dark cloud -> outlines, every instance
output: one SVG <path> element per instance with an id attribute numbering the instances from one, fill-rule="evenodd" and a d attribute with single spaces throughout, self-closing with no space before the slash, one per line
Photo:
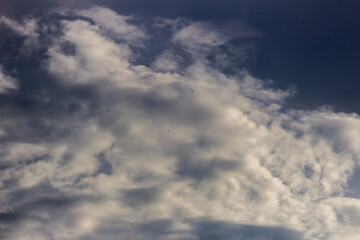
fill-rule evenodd
<path id="1" fill-rule="evenodd" d="M 101 199 L 95 196 L 83 195 L 72 195 L 66 196 L 66 193 L 61 193 L 57 190 L 45 186 L 41 187 L 38 187 L 30 189 L 26 189 L 13 191 L 8 200 L 14 204 L 11 210 L 0 213 L 0 221 L 3 225 L 0 231 L 0 236 L 2 236 L 6 239 L 10 239 L 14 237 L 14 233 L 16 234 L 17 230 L 26 226 L 29 222 L 35 225 L 39 225 L 39 228 L 47 229 L 62 223 L 64 221 L 65 226 L 69 227 L 76 222 L 76 216 L 71 214 L 71 209 L 77 205 L 89 202 L 92 203 L 97 202 Z M 47 237 L 52 238 L 52 233 L 45 233 Z"/>
<path id="2" fill-rule="evenodd" d="M 6 223 L 8 224 L 16 222 L 20 220 L 21 218 L 22 220 L 22 214 L 20 212 L 16 212 L 14 211 L 12 212 L 8 212 L 0 213 L 0 222 Z"/>
<path id="3" fill-rule="evenodd" d="M 210 180 L 216 177 L 216 175 L 222 172 L 235 171 L 238 166 L 239 166 L 239 162 L 235 160 L 210 159 L 181 159 L 178 163 L 176 172 L 179 176 L 184 177 L 189 177 L 199 181 L 204 180 Z"/>
<path id="4" fill-rule="evenodd" d="M 114 173 L 112 165 L 106 158 L 106 157 L 105 153 L 100 153 L 98 157 L 98 159 L 100 163 L 98 171 L 96 174 L 103 174 L 110 175 Z"/>
<path id="5" fill-rule="evenodd" d="M 147 188 L 139 188 L 124 190 L 121 193 L 121 198 L 124 203 L 129 206 L 134 208 L 138 207 L 142 207 L 152 203 L 157 200 L 160 196 L 161 192 L 158 188 L 154 187 L 151 187 Z"/>
<path id="6" fill-rule="evenodd" d="M 94 232 L 90 235 L 85 235 L 80 238 L 81 240 L 84 239 L 98 239 L 113 240 L 121 238 L 151 239 L 159 239 L 159 238 L 176 236 L 178 232 L 173 230 L 172 229 L 174 222 L 169 219 L 160 219 L 162 220 L 151 221 L 145 222 L 140 224 L 132 223 L 126 221 L 110 222 L 106 222 Z M 176 239 L 187 239 L 182 237 Z"/>
<path id="7" fill-rule="evenodd" d="M 155 239 L 160 237 L 163 236 L 167 236 L 169 237 L 173 231 L 171 229 L 174 223 L 171 219 L 162 219 L 160 220 L 143 223 L 137 226 L 137 228 L 139 232 L 143 232 L 145 236 L 147 236 L 151 239 Z"/>
<path id="8" fill-rule="evenodd" d="M 301 234 L 299 232 L 292 230 L 279 227 L 270 227 L 262 226 L 246 225 L 228 222 L 214 221 L 202 221 L 195 223 L 195 230 L 197 235 L 201 240 L 230 239 L 255 240 L 261 239 L 268 240 L 298 240 L 303 239 Z"/>

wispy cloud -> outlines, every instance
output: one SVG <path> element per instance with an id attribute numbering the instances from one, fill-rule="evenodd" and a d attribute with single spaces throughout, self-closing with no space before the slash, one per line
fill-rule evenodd
<path id="1" fill-rule="evenodd" d="M 23 44 L 23 48 L 21 50 L 22 54 L 27 55 L 28 55 L 35 49 L 39 47 L 39 41 L 38 37 L 39 37 L 38 29 L 37 20 L 33 18 L 28 18 L 23 20 L 23 22 L 18 22 L 9 18 L 5 16 L 0 16 L 0 26 L 3 25 L 7 26 L 9 28 L 15 33 L 23 37 L 25 37 L 25 40 Z"/>
<path id="2" fill-rule="evenodd" d="M 16 81 L 14 78 L 4 73 L 3 67 L 0 64 L 0 94 L 3 94 L 9 91 L 17 88 Z"/>

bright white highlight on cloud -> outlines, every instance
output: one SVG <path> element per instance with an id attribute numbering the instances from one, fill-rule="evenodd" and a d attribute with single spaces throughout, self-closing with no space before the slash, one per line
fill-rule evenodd
<path id="1" fill-rule="evenodd" d="M 44 67 L 60 86 L 67 90 L 85 87 L 91 90 L 91 96 L 80 98 L 76 104 L 77 114 L 59 122 L 57 126 L 72 129 L 69 133 L 49 141 L 39 139 L 34 143 L 11 141 L 1 147 L 1 155 L 4 166 L 0 175 L 0 219 L 14 219 L 0 224 L 3 239 L 210 239 L 208 233 L 228 239 L 305 239 L 355 239 L 360 233 L 360 200 L 343 197 L 348 180 L 359 161 L 360 147 L 360 117 L 354 114 L 335 113 L 328 109 L 320 109 L 312 111 L 282 110 L 282 106 L 293 91 L 271 89 L 244 69 L 233 75 L 227 75 L 210 63 L 205 57 L 212 49 L 231 40 L 206 23 L 192 23 L 173 33 L 173 45 L 179 44 L 188 52 L 195 52 L 187 66 L 174 59 L 175 50 L 170 47 L 156 57 L 151 66 L 134 64 L 135 55 L 130 46 L 146 47 L 147 33 L 128 22 L 129 18 L 120 16 L 108 9 L 96 7 L 75 13 L 92 19 L 94 24 L 82 19 L 61 21 L 62 36 L 56 36 L 47 48 L 48 58 Z M 67 106 L 72 104 L 70 97 L 61 101 Z M 214 226 L 223 226 L 216 232 L 211 232 Z M 255 31 L 246 29 L 253 38 Z M 63 48 L 68 45 L 72 48 L 70 52 Z M 248 36 L 243 33 L 234 37 Z"/>

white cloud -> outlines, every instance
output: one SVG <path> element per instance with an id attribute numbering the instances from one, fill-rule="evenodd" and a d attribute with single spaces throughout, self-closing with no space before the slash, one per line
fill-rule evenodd
<path id="1" fill-rule="evenodd" d="M 187 26 L 183 27 L 174 35 L 173 39 L 175 42 L 179 42 L 184 45 L 191 48 L 197 48 L 202 45 L 207 46 L 218 46 L 223 44 L 230 40 L 237 38 L 252 38 L 261 36 L 261 34 L 255 30 L 251 28 L 240 22 L 228 23 L 225 25 L 215 26 L 207 22 L 193 22 Z"/>
<path id="2" fill-rule="evenodd" d="M 49 47 L 46 68 L 64 90 L 86 87 L 93 93 L 80 99 L 79 115 L 64 123 L 72 130 L 70 134 L 51 141 L 41 140 L 30 144 L 20 141 L 8 143 L 0 152 L 9 165 L 2 170 L 1 215 L 20 213 L 21 227 L 10 233 L 9 239 L 37 239 L 45 238 L 68 239 L 147 239 L 152 236 L 157 239 L 205 239 L 196 224 L 202 219 L 245 225 L 238 230 L 246 239 L 246 226 L 255 226 L 264 231 L 279 231 L 275 227 L 294 229 L 304 234 L 304 239 L 343 239 L 355 236 L 358 232 L 354 224 L 358 219 L 358 200 L 343 198 L 343 192 L 355 166 L 358 162 L 360 134 L 357 130 L 360 123 L 359 115 L 338 113 L 323 108 L 313 111 L 281 110 L 283 103 L 292 91 L 272 89 L 245 71 L 232 75 L 226 75 L 199 55 L 194 54 L 192 61 L 179 71 L 170 72 L 183 66 L 175 62 L 173 67 L 168 67 L 165 59 L 174 58 L 171 48 L 156 58 L 155 64 L 161 71 L 133 63 L 134 55 L 127 42 L 143 42 L 146 34 L 127 22 L 124 17 L 102 7 L 78 12 L 94 20 L 95 25 L 83 20 L 65 20 L 61 22 L 63 35 L 54 39 Z M 224 44 L 233 37 L 224 36 L 204 23 L 194 23 L 174 34 L 174 39 L 189 47 L 189 52 L 201 45 L 206 45 L 209 49 Z M 75 49 L 70 53 L 64 52 L 63 44 L 71 44 Z M 104 27 L 113 33 L 104 38 L 100 27 Z M 70 104 L 71 99 L 64 98 L 61 104 Z M 338 235 L 340 228 L 350 230 Z"/>
<path id="3" fill-rule="evenodd" d="M 334 235 L 328 239 L 353 239 L 360 235 L 360 231 L 359 227 L 360 221 L 360 200 L 351 198 L 331 198 L 324 201 L 328 204 L 334 209 L 334 211 L 337 215 L 339 223 L 335 232 L 334 230 Z"/>
<path id="4" fill-rule="evenodd" d="M 61 76 L 70 82 L 81 83 L 87 83 L 95 81 L 106 81 L 111 76 L 123 76 L 124 78 L 128 75 L 128 71 L 126 70 L 129 66 L 130 51 L 128 46 L 124 44 L 117 44 L 110 40 L 105 39 L 97 32 L 98 28 L 97 26 L 93 26 L 84 21 L 79 20 L 75 21 L 62 21 L 65 31 L 65 36 L 57 40 L 53 46 L 48 49 L 48 53 L 51 58 L 49 65 L 49 69 L 53 74 Z M 75 55 L 65 55 L 62 51 L 61 44 L 65 43 L 67 41 L 74 45 L 76 51 Z"/>
<path id="5" fill-rule="evenodd" d="M 0 21 L 0 23 L 4 24 L 10 28 L 15 32 L 20 35 L 28 37 L 29 36 L 33 36 L 37 37 L 38 35 L 36 31 L 37 31 L 37 21 L 34 19 L 28 19 L 24 20 L 23 24 L 20 23 L 9 18 L 5 16 L 1 16 Z"/>
<path id="6" fill-rule="evenodd" d="M 154 65 L 157 69 L 165 71 L 176 71 L 178 68 L 178 66 L 181 58 L 178 59 L 175 55 L 175 54 L 170 51 L 165 51 L 162 55 L 158 56 L 155 62 L 154 61 Z"/>
<path id="7" fill-rule="evenodd" d="M 39 36 L 38 29 L 39 31 L 37 20 L 33 18 L 28 18 L 23 20 L 25 21 L 21 22 L 18 22 L 9 18 L 5 16 L 1 16 L 0 19 L 0 24 L 4 24 L 17 34 L 25 38 L 21 51 L 24 55 L 28 55 L 34 50 L 41 46 L 39 46 Z"/>
<path id="8" fill-rule="evenodd" d="M 100 7 L 94 7 L 92 8 L 78 11 L 77 14 L 87 17 L 91 18 L 96 24 L 100 29 L 103 33 L 110 34 L 111 39 L 121 40 L 126 41 L 130 45 L 142 45 L 142 41 L 147 38 L 147 35 L 136 26 L 127 22 L 133 18 L 130 16 L 124 16 L 116 14 L 115 12 L 109 9 Z"/>
<path id="9" fill-rule="evenodd" d="M 4 73 L 3 67 L 0 64 L 0 94 L 2 94 L 6 93 L 10 90 L 12 89 L 16 89 L 17 88 L 17 84 L 15 79 L 12 77 Z"/>

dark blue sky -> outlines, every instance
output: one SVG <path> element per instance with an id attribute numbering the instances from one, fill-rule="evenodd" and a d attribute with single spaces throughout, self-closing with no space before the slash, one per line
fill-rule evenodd
<path id="1" fill-rule="evenodd" d="M 299 94 L 294 98 L 294 103 L 311 108 L 326 104 L 333 105 L 338 110 L 349 112 L 355 111 L 360 113 L 360 108 L 358 104 L 360 97 L 358 93 L 360 89 L 360 19 L 358 15 L 360 11 L 360 3 L 356 1 L 274 1 L 270 0 L 260 1 L 247 1 L 121 1 L 121 3 L 111 3 L 114 1 L 102 1 L 106 5 L 111 6 L 126 14 L 137 14 L 148 16 L 160 16 L 172 18 L 176 16 L 185 16 L 198 20 L 220 20 L 237 19 L 243 21 L 263 33 L 265 37 L 260 41 L 256 58 L 249 67 L 252 73 L 262 79 L 273 79 L 276 85 L 282 87 L 297 86 Z"/>

